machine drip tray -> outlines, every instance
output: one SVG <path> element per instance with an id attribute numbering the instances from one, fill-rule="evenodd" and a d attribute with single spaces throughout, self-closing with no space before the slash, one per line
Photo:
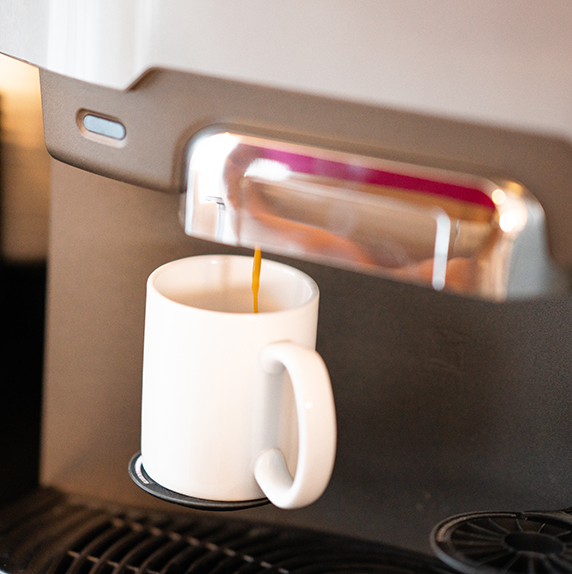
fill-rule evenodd
<path id="1" fill-rule="evenodd" d="M 8 508 L 0 510 L 0 551 L 2 571 L 8 574 L 77 574 L 81 573 L 146 574 L 343 574 L 451 574 L 451 570 L 432 557 L 381 544 L 302 529 L 221 518 L 220 516 L 183 510 L 165 512 L 131 507 L 89 499 L 50 489 L 41 489 Z"/>
<path id="2" fill-rule="evenodd" d="M 138 453 L 129 461 L 128 471 L 131 478 L 138 486 L 148 493 L 164 501 L 200 510 L 219 511 L 228 511 L 245 509 L 269 504 L 269 500 L 265 498 L 256 499 L 244 501 L 235 501 L 229 502 L 208 500 L 191 497 L 174 492 L 165 488 L 154 481 L 149 476 L 145 471 L 140 453 Z"/>

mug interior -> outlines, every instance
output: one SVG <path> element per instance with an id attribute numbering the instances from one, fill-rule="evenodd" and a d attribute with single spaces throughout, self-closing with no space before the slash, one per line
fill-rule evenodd
<path id="1" fill-rule="evenodd" d="M 158 293 L 175 302 L 190 307 L 229 313 L 253 313 L 252 271 L 253 267 L 253 258 L 242 256 L 218 255 L 207 255 L 186 258 L 168 263 L 155 271 L 150 278 L 150 283 Z M 292 267 L 263 258 L 260 277 L 259 304 L 259 313 L 277 312 L 302 306 L 318 294 L 318 288 L 314 280 L 304 273 Z"/>

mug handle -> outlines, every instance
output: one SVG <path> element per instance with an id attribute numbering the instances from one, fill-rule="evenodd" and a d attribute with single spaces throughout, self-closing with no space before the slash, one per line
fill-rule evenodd
<path id="1" fill-rule="evenodd" d="M 262 350 L 261 357 L 262 368 L 267 374 L 277 375 L 285 368 L 290 376 L 294 393 L 298 422 L 299 443 L 296 476 L 292 477 L 287 467 L 284 456 L 278 448 L 271 448 L 263 452 L 258 458 L 255 465 L 255 479 L 266 496 L 276 506 L 285 509 L 301 508 L 312 503 L 322 495 L 328 485 L 333 469 L 336 450 L 336 422 L 334 401 L 329 374 L 322 358 L 314 349 L 291 342 L 281 342 L 268 345 Z"/>

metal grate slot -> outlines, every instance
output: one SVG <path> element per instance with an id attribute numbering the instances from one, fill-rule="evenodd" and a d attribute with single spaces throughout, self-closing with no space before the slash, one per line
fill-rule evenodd
<path id="1" fill-rule="evenodd" d="M 27 543 L 19 547 L 11 557 L 15 561 L 29 560 L 31 569 L 35 568 L 38 563 L 42 563 L 47 557 L 51 556 L 65 545 L 73 544 L 74 537 L 83 536 L 86 525 L 90 525 L 95 518 L 96 522 L 98 518 L 95 512 L 76 508 L 71 511 L 53 512 L 46 520 L 30 521 L 28 530 L 29 534 L 27 538 Z"/>
<path id="2" fill-rule="evenodd" d="M 245 562 L 240 568 L 236 570 L 236 574 L 258 574 L 260 571 L 260 566 L 258 562 L 251 563 Z M 264 574 L 287 574 L 289 572 L 279 567 L 269 567 L 264 570 Z"/>
<path id="3" fill-rule="evenodd" d="M 116 564 L 108 563 L 98 563 L 94 566 L 96 567 L 89 571 L 92 572 L 96 572 L 99 574 L 111 574 L 115 571 L 117 566 Z"/>
<path id="4" fill-rule="evenodd" d="M 186 574 L 204 574 L 216 572 L 227 572 L 227 568 L 221 568 L 222 565 L 228 557 L 223 550 L 210 548 L 208 553 L 204 555 L 198 560 L 187 570 Z"/>
<path id="5" fill-rule="evenodd" d="M 306 563 L 320 557 L 324 552 L 321 546 L 314 541 L 302 539 L 293 539 L 286 535 L 278 535 L 270 533 L 266 533 L 262 543 L 254 544 L 245 550 L 252 556 L 267 563 L 278 566 L 282 569 L 290 570 L 296 568 L 298 564 Z M 331 554 L 336 551 L 335 546 L 327 548 L 327 554 Z M 292 552 L 293 546 L 297 551 Z"/>
<path id="6" fill-rule="evenodd" d="M 129 551 L 123 554 L 123 557 L 118 562 L 118 570 L 122 571 L 128 568 L 133 569 L 138 571 L 143 570 L 143 565 L 159 555 L 160 556 L 166 544 L 170 542 L 169 536 L 163 534 L 144 532 L 140 534 L 138 543 Z"/>
<path id="7" fill-rule="evenodd" d="M 79 553 L 89 548 L 89 553 L 96 553 L 98 547 L 106 543 L 104 542 L 113 532 L 114 528 L 113 523 L 109 518 L 104 515 L 98 517 L 98 523 L 94 526 L 87 529 L 84 536 L 78 536 L 72 543 L 70 547 L 70 552 Z"/>
<path id="8" fill-rule="evenodd" d="M 219 545 L 225 544 L 243 535 L 249 529 L 242 525 L 236 525 L 207 521 L 203 524 L 195 522 L 189 525 L 185 528 L 181 528 L 173 529 L 176 533 L 188 538 Z"/>
<path id="9" fill-rule="evenodd" d="M 186 545 L 178 554 L 174 556 L 168 561 L 164 565 L 161 569 L 157 568 L 158 574 L 183 574 L 188 571 L 197 560 L 208 551 L 206 548 L 200 546 Z"/>
<path id="10" fill-rule="evenodd" d="M 141 564 L 140 571 L 145 572 L 159 573 L 175 558 L 180 555 L 180 553 L 188 548 L 188 544 L 180 538 L 174 539 L 168 536 L 167 539 L 147 558 L 145 562 Z"/>
<path id="11" fill-rule="evenodd" d="M 53 574 L 66 574 L 70 572 L 75 559 L 72 553 L 66 552 L 56 564 L 56 568 L 53 570 Z"/>
<path id="12" fill-rule="evenodd" d="M 91 557 L 87 557 L 87 559 L 79 561 L 80 562 L 70 563 L 68 570 L 62 570 L 62 574 L 67 574 L 70 572 L 74 572 L 74 574 L 89 574 L 97 562 Z M 67 557 L 69 557 L 73 562 L 74 556 L 72 553 L 68 553 Z M 63 560 L 64 564 L 68 562 L 66 559 Z"/>
<path id="13" fill-rule="evenodd" d="M 77 544 L 71 550 L 77 557 L 78 566 L 83 560 L 100 558 L 106 553 L 115 545 L 122 541 L 125 536 L 132 531 L 124 525 L 117 525 L 112 522 L 108 522 L 105 530 L 98 532 L 97 530 L 93 532 L 91 540 L 84 539 L 84 544 Z"/>
<path id="14" fill-rule="evenodd" d="M 246 561 L 244 556 L 235 554 L 233 555 L 229 555 L 220 562 L 218 566 L 209 571 L 212 574 L 230 574 L 240 572 L 244 566 L 251 566 L 254 564 Z M 258 572 L 264 570 L 264 563 L 257 563 L 255 566 Z"/>
<path id="15" fill-rule="evenodd" d="M 139 545 L 143 544 L 149 536 L 147 532 L 138 529 L 129 531 L 126 526 L 126 531 L 121 538 L 117 539 L 101 556 L 97 567 L 92 570 L 92 574 L 100 574 L 99 570 L 107 564 L 112 564 L 116 570 L 119 563 L 124 564 L 127 556 L 129 556 L 133 549 L 137 549 Z"/>
<path id="16" fill-rule="evenodd" d="M 211 539 L 211 541 L 220 544 L 225 544 L 231 548 L 236 552 L 254 557 L 254 558 L 265 555 L 269 552 L 279 549 L 281 544 L 283 544 L 281 537 L 274 531 L 259 529 L 249 529 L 244 528 L 235 530 L 232 534 L 232 538 L 229 534 L 224 540 L 220 539 Z"/>

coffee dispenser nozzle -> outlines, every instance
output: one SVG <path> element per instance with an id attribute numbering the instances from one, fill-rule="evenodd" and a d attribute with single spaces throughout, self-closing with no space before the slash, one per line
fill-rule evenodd
<path id="1" fill-rule="evenodd" d="M 501 178 L 374 157 L 226 130 L 204 130 L 189 144 L 186 167 L 187 180 L 182 215 L 186 234 L 221 243 L 251 248 L 259 247 L 264 251 L 418 284 L 463 295 L 497 301 L 538 296 L 565 290 L 567 283 L 562 272 L 552 263 L 545 242 L 545 221 L 543 209 L 533 194 L 517 182 Z"/>

